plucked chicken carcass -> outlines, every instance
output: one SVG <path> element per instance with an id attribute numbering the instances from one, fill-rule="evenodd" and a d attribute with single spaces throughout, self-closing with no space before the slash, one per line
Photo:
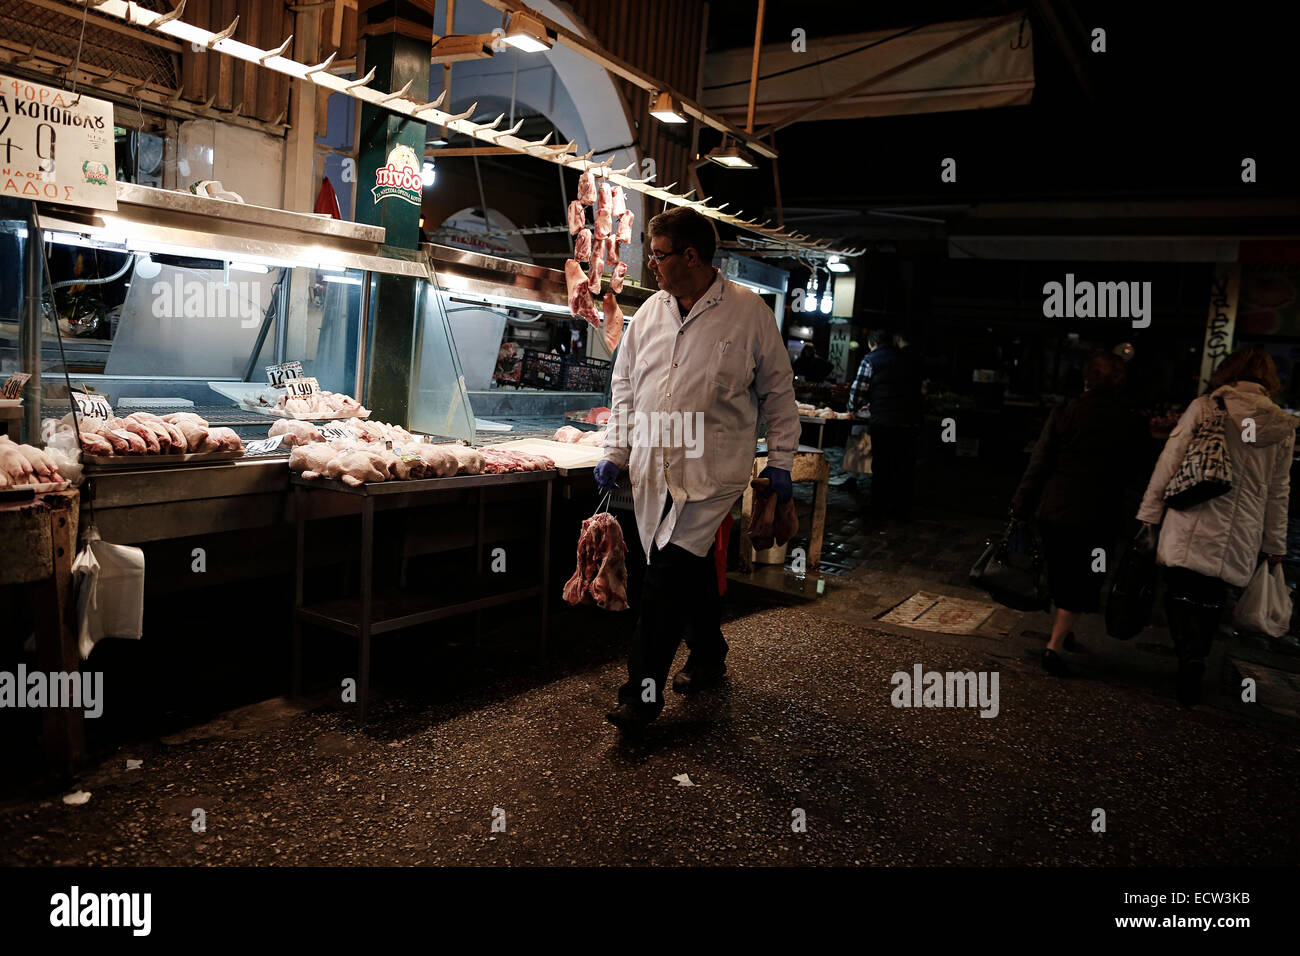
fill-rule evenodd
<path id="1" fill-rule="evenodd" d="M 285 419 L 276 422 L 269 427 L 268 438 L 282 436 L 281 447 L 290 448 L 314 442 L 318 442 L 323 440 L 318 430 L 309 422 Z"/>
<path id="2" fill-rule="evenodd" d="M 176 426 L 181 432 L 186 444 L 187 450 L 192 453 L 203 447 L 207 441 L 209 427 L 207 421 L 193 413 L 174 413 L 163 417 L 164 421 Z"/>
<path id="3" fill-rule="evenodd" d="M 446 451 L 456 458 L 458 465 L 456 474 L 474 475 L 483 474 L 485 463 L 483 455 L 479 450 L 456 443 L 440 443 L 421 447 L 422 453 L 425 448 L 432 448 Z"/>
<path id="4" fill-rule="evenodd" d="M 609 512 L 601 512 L 583 522 L 577 547 L 577 565 L 574 574 L 564 586 L 563 599 L 570 604 L 594 603 L 606 610 L 616 611 L 628 609 L 627 594 L 626 546 L 620 525 Z"/>
<path id="5" fill-rule="evenodd" d="M 209 435 L 209 442 L 215 442 L 217 446 L 211 450 L 220 451 L 243 452 L 242 440 L 233 429 L 226 427 L 210 428 Z"/>
<path id="6" fill-rule="evenodd" d="M 607 292 L 603 299 L 603 307 L 604 317 L 603 334 L 605 343 L 611 354 L 616 350 L 620 341 L 624 325 L 624 317 L 613 292 Z"/>
<path id="7" fill-rule="evenodd" d="M 598 240 L 603 240 L 611 236 L 612 224 L 612 191 L 609 183 L 601 182 L 599 189 L 599 195 L 594 218 L 594 237 Z"/>
<path id="8" fill-rule="evenodd" d="M 424 463 L 426 478 L 455 476 L 460 469 L 460 461 L 448 446 L 420 443 L 412 446 L 411 451 L 419 455 Z M 481 470 L 481 456 L 479 456 L 480 466 Z"/>
<path id="9" fill-rule="evenodd" d="M 575 244 L 575 251 L 574 256 L 577 261 L 581 262 L 585 262 L 589 261 L 592 247 L 592 238 L 590 229 L 584 228 L 578 232 Z"/>
<path id="10" fill-rule="evenodd" d="M 388 450 L 380 450 L 389 478 L 395 480 L 418 480 L 426 477 L 426 465 L 422 457 L 414 454 L 400 455 Z"/>
<path id="11" fill-rule="evenodd" d="M 381 482 L 388 479 L 387 463 L 382 452 L 374 451 L 358 450 L 340 453 L 326 463 L 323 475 L 328 478 L 340 479 L 346 484 L 355 487 L 368 482 Z"/>
<path id="12" fill-rule="evenodd" d="M 581 204 L 590 205 L 596 202 L 597 194 L 595 178 L 593 169 L 589 168 L 580 177 L 579 181 L 578 200 Z"/>
<path id="13" fill-rule="evenodd" d="M 587 277 L 577 260 L 569 259 L 565 265 L 565 275 L 570 307 L 572 314 L 585 319 L 594 326 L 599 327 L 600 320 L 593 301 Z"/>
<path id="14" fill-rule="evenodd" d="M 314 479 L 322 476 L 328 463 L 335 456 L 336 451 L 331 445 L 321 442 L 316 442 L 294 447 L 290 452 L 289 467 L 292 472 L 300 473 L 304 478 Z"/>
<path id="15" fill-rule="evenodd" d="M 0 436 L 0 482 L 0 487 L 18 486 L 35 483 L 34 470 L 30 461 L 18 449 L 18 445 L 10 440 L 5 436 Z"/>
<path id="16" fill-rule="evenodd" d="M 581 200 L 575 200 L 569 203 L 568 210 L 568 218 L 569 230 L 571 234 L 576 234 L 582 229 L 585 224 L 585 210 Z"/>
<path id="17" fill-rule="evenodd" d="M 605 437 L 605 430 L 601 429 L 595 431 L 583 432 L 580 438 L 576 439 L 576 444 L 600 447 L 603 446 Z"/>
<path id="18" fill-rule="evenodd" d="M 6 442 L 13 446 L 28 462 L 31 467 L 34 480 L 39 483 L 60 482 L 64 481 L 64 477 L 53 459 L 42 450 L 28 444 L 15 444 L 6 436 L 0 436 L 0 442 Z"/>

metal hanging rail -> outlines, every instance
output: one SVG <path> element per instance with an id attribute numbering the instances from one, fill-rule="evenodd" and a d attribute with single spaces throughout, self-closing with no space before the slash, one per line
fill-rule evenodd
<path id="1" fill-rule="evenodd" d="M 694 200 L 670 190 L 650 185 L 653 176 L 638 180 L 625 175 L 636 166 L 635 162 L 619 171 L 610 169 L 614 153 L 601 162 L 592 161 L 593 150 L 582 156 L 572 155 L 573 143 L 549 146 L 550 136 L 534 142 L 515 137 L 523 121 L 506 131 L 496 131 L 504 118 L 504 114 L 488 124 L 469 121 L 478 104 L 456 115 L 440 110 L 443 96 L 431 102 L 419 102 L 403 97 L 404 89 L 394 93 L 373 89 L 368 85 L 374 73 L 350 82 L 327 71 L 328 63 L 309 66 L 282 55 L 292 41 L 292 35 L 275 50 L 266 50 L 231 39 L 238 24 L 238 17 L 225 29 L 217 33 L 183 22 L 184 0 L 169 14 L 159 14 L 123 0 L 82 0 L 87 6 L 136 26 L 144 27 L 263 67 L 420 121 L 447 127 L 478 140 L 584 172 L 591 169 L 607 181 L 672 204 L 689 206 L 703 215 L 742 230 L 777 240 L 787 247 L 813 252 L 833 252 L 830 240 L 817 240 L 785 228 L 776 228 L 724 212 L 722 207 L 708 206 L 708 199 Z"/>

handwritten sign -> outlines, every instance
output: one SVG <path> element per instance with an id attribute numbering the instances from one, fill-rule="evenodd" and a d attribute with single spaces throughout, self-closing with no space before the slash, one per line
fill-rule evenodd
<path id="1" fill-rule="evenodd" d="M 113 110 L 109 102 L 0 74 L 0 195 L 111 210 L 117 209 L 115 174 L 116 167 Z"/>
<path id="2" fill-rule="evenodd" d="M 274 365 L 265 367 L 269 385 L 277 387 L 284 385 L 287 380 L 302 378 L 302 364 L 296 361 L 278 365 Z"/>
<path id="3" fill-rule="evenodd" d="M 278 435 L 267 439 L 249 442 L 244 444 L 245 456 L 251 456 L 265 454 L 270 452 L 279 448 L 284 437 L 283 435 Z"/>
<path id="4" fill-rule="evenodd" d="M 96 419 L 106 421 L 114 417 L 113 409 L 106 396 L 96 393 L 89 393 L 73 390 L 71 396 L 76 405 L 78 414 L 81 418 Z"/>
<path id="5" fill-rule="evenodd" d="M 284 388 L 290 398 L 297 398 L 308 397 L 321 391 L 317 379 L 313 377 L 306 378 L 289 378 L 284 383 Z"/>
<path id="6" fill-rule="evenodd" d="M 326 441 L 337 439 L 349 439 L 353 437 L 352 432 L 345 426 L 334 424 L 323 424 L 316 429 Z"/>
<path id="7" fill-rule="evenodd" d="M 830 377 L 839 382 L 845 381 L 847 374 L 847 367 L 851 337 L 851 329 L 847 325 L 838 327 L 831 327 L 829 333 L 828 351 L 827 356 L 833 367 L 832 373 Z"/>
<path id="8" fill-rule="evenodd" d="M 11 374 L 0 388 L 0 399 L 9 400 L 15 400 L 20 398 L 22 393 L 22 389 L 25 384 L 31 377 L 29 373 L 19 373 Z"/>
<path id="9" fill-rule="evenodd" d="M 1212 284 L 1200 374 L 1202 390 L 1208 392 L 1214 371 L 1232 351 L 1239 290 L 1239 267 L 1232 263 L 1217 264 Z"/>

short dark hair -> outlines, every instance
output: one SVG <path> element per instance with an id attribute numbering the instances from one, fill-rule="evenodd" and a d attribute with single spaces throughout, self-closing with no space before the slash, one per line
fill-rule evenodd
<path id="1" fill-rule="evenodd" d="M 1082 371 L 1083 380 L 1088 389 L 1100 391 L 1117 391 L 1123 386 L 1127 371 L 1123 360 L 1111 353 L 1098 353 L 1088 360 Z"/>
<path id="2" fill-rule="evenodd" d="M 891 334 L 886 330 L 873 330 L 868 334 L 867 339 L 868 347 L 873 348 L 882 347 L 892 342 Z"/>
<path id="3" fill-rule="evenodd" d="M 677 206 L 651 218 L 646 228 L 649 236 L 663 235 L 673 243 L 673 252 L 684 252 L 687 247 L 695 248 L 700 259 L 706 264 L 711 264 L 716 250 L 716 237 L 712 226 L 708 219 L 688 206 Z"/>

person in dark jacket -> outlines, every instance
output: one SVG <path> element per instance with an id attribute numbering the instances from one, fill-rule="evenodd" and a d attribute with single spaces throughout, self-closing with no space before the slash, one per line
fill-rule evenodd
<path id="1" fill-rule="evenodd" d="M 912 506 L 916 448 L 923 416 L 922 384 L 918 364 L 910 351 L 894 347 L 887 332 L 873 331 L 868 337 L 869 354 L 863 358 L 849 395 L 848 409 L 865 421 L 871 440 L 872 472 L 872 510 L 907 520 Z"/>
<path id="2" fill-rule="evenodd" d="M 1087 361 L 1083 371 L 1085 394 L 1051 411 L 1012 504 L 1012 519 L 1020 524 L 1037 517 L 1046 557 L 1049 589 L 1056 612 L 1051 637 L 1042 657 L 1043 668 L 1060 677 L 1070 673 L 1060 653 L 1068 647 L 1079 614 L 1099 611 L 1101 586 L 1124 516 L 1124 491 L 1143 476 L 1149 434 L 1143 420 L 1119 397 L 1126 371 L 1122 360 L 1111 354 L 1100 354 Z"/>

